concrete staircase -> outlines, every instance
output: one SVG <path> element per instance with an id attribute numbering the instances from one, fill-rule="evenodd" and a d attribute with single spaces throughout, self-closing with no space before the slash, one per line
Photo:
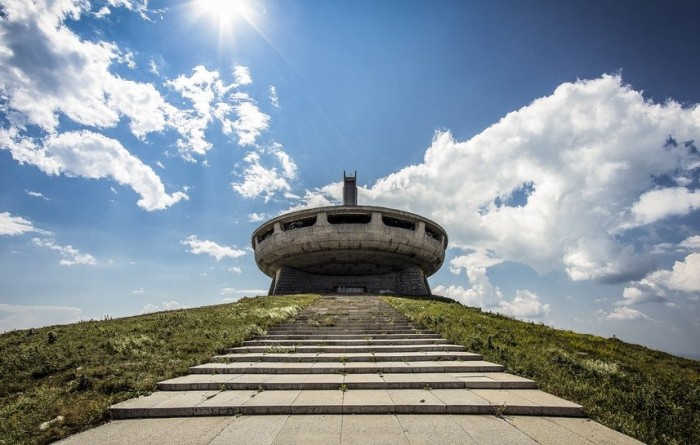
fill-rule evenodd
<path id="1" fill-rule="evenodd" d="M 114 405 L 111 409 L 113 419 L 270 414 L 483 414 L 582 417 L 583 413 L 581 406 L 537 390 L 535 382 L 503 372 L 503 365 L 483 361 L 480 355 L 466 351 L 464 347 L 451 344 L 433 333 L 411 324 L 409 320 L 376 297 L 356 296 L 322 298 L 315 304 L 305 309 L 293 320 L 272 329 L 266 334 L 230 350 L 227 354 L 213 357 L 213 362 L 191 368 L 191 374 L 158 383 L 158 392 Z"/>

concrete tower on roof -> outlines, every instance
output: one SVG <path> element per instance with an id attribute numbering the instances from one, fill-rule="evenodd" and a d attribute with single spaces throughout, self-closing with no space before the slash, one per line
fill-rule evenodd
<path id="1" fill-rule="evenodd" d="M 281 215 L 262 224 L 253 234 L 252 243 L 258 267 L 272 279 L 269 295 L 304 293 L 388 293 L 408 295 L 430 295 L 427 279 L 443 265 L 448 239 L 446 232 L 436 223 L 419 215 L 390 208 L 357 205 L 357 175 L 347 176 L 344 171 L 343 205 L 302 210 Z"/>

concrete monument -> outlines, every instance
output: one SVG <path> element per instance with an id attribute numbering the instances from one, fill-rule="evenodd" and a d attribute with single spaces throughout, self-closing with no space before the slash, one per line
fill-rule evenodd
<path id="1" fill-rule="evenodd" d="M 258 267 L 272 279 L 269 295 L 305 293 L 387 293 L 407 295 L 430 295 L 427 277 L 438 271 L 443 263 L 448 240 L 447 234 L 437 223 L 416 214 L 389 208 L 357 205 L 356 175 L 348 176 L 344 173 L 343 205 L 302 210 L 281 215 L 262 224 L 253 234 L 252 243 Z"/>

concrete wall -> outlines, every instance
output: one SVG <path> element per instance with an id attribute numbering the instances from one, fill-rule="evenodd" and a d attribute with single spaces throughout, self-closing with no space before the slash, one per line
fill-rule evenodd
<path id="1" fill-rule="evenodd" d="M 430 295 L 430 290 L 425 276 L 419 268 L 413 267 L 402 271 L 379 275 L 349 276 L 334 276 L 310 274 L 283 266 L 275 275 L 270 291 L 270 295 L 280 295 L 306 293 L 319 293 L 323 294 L 342 293 L 352 293 L 351 289 L 373 294 L 386 293 L 402 295 Z"/>
<path id="2" fill-rule="evenodd" d="M 391 209 L 362 206 L 345 207 L 341 206 L 295 212 L 272 220 L 262 226 L 255 232 L 253 239 L 256 261 L 261 270 L 272 277 L 283 266 L 311 273 L 331 275 L 359 275 L 395 272 L 411 267 L 418 267 L 428 276 L 438 270 L 444 260 L 444 253 L 447 243 L 447 235 L 438 225 L 420 216 Z M 366 224 L 330 224 L 328 217 L 353 214 L 371 216 L 370 222 Z M 413 223 L 415 230 L 386 225 L 382 217 L 396 218 Z M 306 227 L 284 229 L 296 222 L 309 220 L 316 217 L 315 223 Z"/>

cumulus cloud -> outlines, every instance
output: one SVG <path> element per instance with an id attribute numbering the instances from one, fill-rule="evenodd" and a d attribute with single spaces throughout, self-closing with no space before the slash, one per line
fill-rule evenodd
<path id="1" fill-rule="evenodd" d="M 511 302 L 505 301 L 500 301 L 498 312 L 519 318 L 540 318 L 549 314 L 550 310 L 550 305 L 541 303 L 538 296 L 534 293 L 526 290 L 517 290 L 514 298 Z"/>
<path id="2" fill-rule="evenodd" d="M 676 261 L 672 269 L 670 278 L 668 282 L 669 288 L 685 292 L 700 292 L 700 253 L 693 253 L 685 257 L 684 261 Z"/>
<path id="3" fill-rule="evenodd" d="M 94 178 L 111 177 L 132 188 L 141 195 L 140 206 L 148 210 L 161 210 L 187 197 L 184 192 L 167 195 L 159 178 L 118 142 L 100 134 L 103 130 L 115 127 L 125 120 L 135 137 L 147 143 L 148 134 L 172 131 L 179 136 L 175 144 L 184 159 L 194 161 L 213 147 L 206 137 L 212 122 L 219 122 L 224 133 L 235 134 L 240 145 L 257 147 L 257 138 L 269 127 L 269 116 L 262 112 L 251 97 L 239 88 L 252 82 L 248 67 L 236 66 L 232 74 L 235 80 L 229 84 L 224 82 L 217 71 L 198 66 L 188 75 L 181 75 L 163 85 L 183 98 L 176 106 L 165 100 L 154 84 L 133 81 L 114 74 L 113 65 L 123 63 L 135 67 L 137 55 L 110 42 L 81 38 L 66 25 L 66 20 L 79 20 L 82 15 L 89 14 L 104 17 L 117 7 L 136 12 L 147 20 L 160 11 L 149 10 L 147 1 L 111 0 L 97 11 L 92 11 L 88 2 L 69 0 L 58 2 L 9 0 L 4 6 L 3 27 L 0 32 L 0 105 L 6 120 L 0 130 L 0 148 L 9 150 L 17 162 L 33 164 L 48 174 L 64 174 Z M 293 177 L 296 165 L 282 150 L 274 153 L 287 176 Z M 61 133 L 59 122 L 64 118 L 86 129 Z M 43 134 L 41 138 L 35 132 L 29 133 L 27 125 L 35 125 Z M 152 59 L 151 72 L 158 73 L 158 67 Z M 97 159 L 88 155 L 94 151 Z M 78 145 L 71 150 L 69 143 Z"/>
<path id="4" fill-rule="evenodd" d="M 97 263 L 96 259 L 90 254 L 80 252 L 79 250 L 69 245 L 64 246 L 57 244 L 54 240 L 46 239 L 33 238 L 32 243 L 36 246 L 45 248 L 59 252 L 62 258 L 58 264 L 65 266 L 84 265 L 96 265 Z"/>
<path id="5" fill-rule="evenodd" d="M 237 116 L 236 120 L 232 122 L 231 126 L 238 136 L 239 145 L 250 145 L 254 144 L 258 136 L 269 127 L 269 123 L 270 117 L 259 109 L 253 102 L 247 101 L 242 101 L 233 107 Z"/>
<path id="6" fill-rule="evenodd" d="M 16 329 L 22 329 L 60 324 L 74 323 L 80 321 L 83 317 L 83 310 L 77 307 L 57 306 L 40 306 L 8 304 L 0 303 L 0 332 L 4 332 Z"/>
<path id="7" fill-rule="evenodd" d="M 164 185 L 153 169 L 128 152 L 119 141 L 85 130 L 52 135 L 44 140 L 42 145 L 38 145 L 33 139 L 18 136 L 16 131 L 0 129 L 0 148 L 9 149 L 14 159 L 22 164 L 27 163 L 34 165 L 49 175 L 65 174 L 69 176 L 79 176 L 93 179 L 110 178 L 130 187 L 142 197 L 136 203 L 141 207 L 149 211 L 164 209 L 188 197 L 184 192 L 166 193 Z"/>
<path id="8" fill-rule="evenodd" d="M 196 235 L 190 235 L 180 243 L 190 248 L 189 252 L 195 254 L 207 254 L 213 257 L 218 261 L 222 260 L 224 258 L 237 258 L 246 254 L 246 250 L 237 249 L 233 247 L 221 245 L 209 240 L 199 240 Z"/>
<path id="9" fill-rule="evenodd" d="M 643 303 L 652 302 L 664 302 L 668 301 L 665 289 L 667 287 L 664 283 L 668 281 L 665 277 L 666 272 L 654 272 L 645 278 L 624 288 L 623 293 L 623 300 L 616 303 L 619 306 L 626 306 Z"/>
<path id="10" fill-rule="evenodd" d="M 461 269 L 469 270 L 471 268 L 488 268 L 499 264 L 503 262 L 499 257 L 498 259 L 493 251 L 486 249 L 478 249 L 466 255 L 457 256 L 450 261 L 450 270 L 457 275 Z"/>
<path id="11" fill-rule="evenodd" d="M 674 293 L 686 296 L 692 301 L 700 291 L 700 253 L 694 252 L 687 255 L 681 260 L 675 262 L 671 269 L 659 269 L 649 274 L 641 280 L 629 284 L 623 291 L 623 300 L 619 301 L 618 305 L 629 305 L 650 302 L 664 302 L 671 305 L 669 294 Z M 679 245 L 696 251 L 696 244 L 698 237 L 694 236 L 683 241 Z"/>
<path id="12" fill-rule="evenodd" d="M 240 65 L 236 65 L 233 70 L 234 77 L 236 86 L 248 85 L 252 83 L 252 79 L 250 73 L 249 68 L 245 66 Z"/>
<path id="13" fill-rule="evenodd" d="M 639 250 L 636 236 L 655 224 L 671 223 L 669 216 L 687 214 L 696 209 L 696 192 L 691 188 L 689 179 L 698 176 L 698 154 L 687 141 L 700 140 L 700 108 L 683 106 L 673 101 L 657 104 L 645 99 L 641 93 L 622 83 L 620 76 L 606 75 L 599 78 L 562 84 L 551 94 L 507 115 L 499 121 L 467 141 L 456 141 L 448 131 L 437 132 L 421 163 L 409 166 L 378 180 L 373 186 L 359 189 L 362 203 L 405 209 L 429 216 L 447 229 L 451 245 L 468 251 L 491 250 L 494 258 L 525 264 L 541 274 L 559 271 L 567 273 L 571 279 L 615 283 L 641 279 L 654 268 L 654 259 Z M 662 196 L 679 198 L 680 204 L 671 204 L 656 214 L 647 204 Z M 304 197 L 309 201 L 328 197 L 318 191 L 311 191 Z M 669 144 L 669 134 L 679 144 Z"/>
<path id="14" fill-rule="evenodd" d="M 575 246 L 570 246 L 563 259 L 563 263 L 570 278 L 575 281 L 590 280 L 604 282 L 622 282 L 642 278 L 653 266 L 653 260 L 647 255 L 637 252 L 633 245 L 623 246 L 608 238 L 597 238 L 595 239 L 579 239 Z"/>
<path id="15" fill-rule="evenodd" d="M 248 215 L 248 220 L 251 222 L 260 222 L 266 220 L 269 216 L 265 213 L 252 213 Z"/>
<path id="16" fill-rule="evenodd" d="M 653 320 L 643 313 L 637 310 L 626 307 L 619 307 L 614 309 L 614 311 L 610 313 L 600 312 L 606 319 L 622 321 L 627 320 Z"/>
<path id="17" fill-rule="evenodd" d="M 55 2 L 10 0 L 5 4 L 6 18 L 0 40 L 0 89 L 8 99 L 8 106 L 23 115 L 27 122 L 38 126 L 49 133 L 56 132 L 60 113 L 79 124 L 100 128 L 116 126 L 121 117 L 129 118 L 131 129 L 137 137 L 143 137 L 146 133 L 162 130 L 166 124 L 166 115 L 172 110 L 152 85 L 130 81 L 112 74 L 110 70 L 111 63 L 129 62 L 131 56 L 110 42 L 82 40 L 65 25 L 67 18 L 79 19 L 89 6 L 88 2 L 70 1 Z M 125 1 L 120 6 L 127 6 Z"/>
<path id="18" fill-rule="evenodd" d="M 686 215 L 700 208 L 700 193 L 689 190 L 683 187 L 673 187 L 664 189 L 654 190 L 643 194 L 633 206 L 631 210 L 634 221 L 634 225 L 643 225 L 648 224 L 665 219 L 671 216 L 679 216 Z"/>
<path id="19" fill-rule="evenodd" d="M 2 212 L 0 215 L 0 236 L 4 235 L 9 236 L 21 235 L 27 233 L 35 232 L 45 234 L 49 234 L 49 232 L 36 228 L 32 223 L 32 222 L 20 216 L 14 216 L 8 212 Z"/>
<path id="20" fill-rule="evenodd" d="M 688 238 L 683 241 L 679 244 L 679 246 L 685 249 L 693 251 L 700 251 L 700 236 L 696 235 Z"/>
<path id="21" fill-rule="evenodd" d="M 329 184 L 320 188 L 316 188 L 312 190 L 306 190 L 306 191 L 303 197 L 291 194 L 287 194 L 286 196 L 295 203 L 283 212 L 288 212 L 306 209 L 336 205 L 342 202 L 342 195 L 343 183 L 341 182 Z"/>
<path id="22" fill-rule="evenodd" d="M 189 307 L 178 302 L 174 300 L 167 301 L 163 301 L 160 305 L 156 304 L 145 304 L 141 312 L 143 314 L 164 311 L 169 311 L 183 309 L 188 309 Z"/>
<path id="23" fill-rule="evenodd" d="M 235 134 L 240 146 L 254 146 L 258 138 L 269 126 L 270 116 L 262 112 L 253 99 L 246 93 L 237 89 L 241 86 L 251 83 L 250 74 L 247 67 L 237 66 L 234 72 L 235 82 L 227 85 L 216 70 L 211 71 L 200 65 L 194 68 L 191 76 L 181 75 L 165 84 L 179 93 L 192 104 L 193 108 L 188 112 L 173 113 L 173 118 L 176 126 L 185 137 L 177 142 L 182 154 L 186 157 L 192 153 L 200 155 L 204 154 L 213 146 L 206 140 L 205 132 L 211 122 L 216 120 L 221 124 L 224 135 Z"/>
<path id="24" fill-rule="evenodd" d="M 283 165 L 281 173 L 276 167 L 267 167 L 263 165 L 263 161 L 259 153 L 255 152 L 249 152 L 244 159 L 245 163 L 247 164 L 243 173 L 243 180 L 239 182 L 235 182 L 231 184 L 233 190 L 246 198 L 254 198 L 260 196 L 267 202 L 278 192 L 282 192 L 292 190 Z"/>

